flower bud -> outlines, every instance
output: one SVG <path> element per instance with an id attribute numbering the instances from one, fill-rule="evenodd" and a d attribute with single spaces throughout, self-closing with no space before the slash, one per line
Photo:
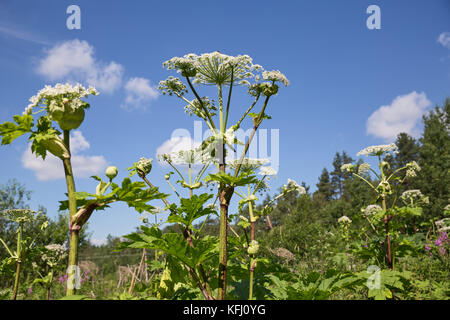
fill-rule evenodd
<path id="1" fill-rule="evenodd" d="M 106 170 L 105 173 L 107 177 L 111 180 L 117 176 L 118 172 L 118 171 L 117 167 L 113 166 L 109 166 Z"/>
<path id="2" fill-rule="evenodd" d="M 149 174 L 152 168 L 152 161 L 153 159 L 140 158 L 139 162 L 137 163 L 136 168 L 139 174 L 145 176 Z"/>
<path id="3" fill-rule="evenodd" d="M 63 141 L 59 136 L 55 135 L 53 136 L 47 137 L 40 142 L 45 149 L 57 157 L 63 160 L 66 159 L 70 158 L 70 153 L 67 148 Z"/>

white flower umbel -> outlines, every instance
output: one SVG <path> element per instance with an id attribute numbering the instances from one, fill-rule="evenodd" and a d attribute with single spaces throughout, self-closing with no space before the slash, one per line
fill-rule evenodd
<path id="1" fill-rule="evenodd" d="M 397 153 L 398 151 L 398 147 L 393 142 L 392 144 L 386 145 L 381 145 L 371 146 L 366 148 L 362 150 L 357 153 L 357 156 L 363 155 L 370 156 L 380 156 L 384 154 L 393 151 L 391 152 Z"/>
<path id="2" fill-rule="evenodd" d="M 231 56 L 217 52 L 205 53 L 201 55 L 189 54 L 182 57 L 175 57 L 163 63 L 163 66 L 170 70 L 176 70 L 184 76 L 190 77 L 194 77 L 194 82 L 197 83 L 221 85 L 226 85 L 231 83 L 232 79 L 235 84 L 242 85 L 248 85 L 248 82 L 242 81 L 254 76 L 253 72 L 262 70 L 261 66 L 252 63 L 252 58 L 246 55 Z"/>
<path id="3" fill-rule="evenodd" d="M 62 85 L 58 83 L 53 87 L 48 85 L 39 91 L 37 95 L 30 98 L 31 105 L 30 103 L 23 113 L 31 114 L 34 107 L 39 107 L 46 110 L 51 119 L 59 123 L 62 130 L 70 130 L 78 128 L 84 119 L 84 109 L 89 108 L 89 104 L 81 99 L 91 95 L 99 95 L 96 89 L 92 87 L 86 88 L 79 84 L 73 86 L 67 83 Z"/>
<path id="4" fill-rule="evenodd" d="M 271 167 L 270 166 L 260 167 L 260 172 L 258 173 L 259 175 L 268 176 L 275 176 L 277 173 L 277 171 Z"/>
<path id="5" fill-rule="evenodd" d="M 420 201 L 427 204 L 428 202 L 429 204 L 429 198 L 423 195 L 420 190 L 416 189 L 412 190 L 408 190 L 402 193 L 401 198 L 406 204 L 412 204 L 416 203 Z"/>
<path id="6" fill-rule="evenodd" d="M 382 209 L 379 205 L 373 204 L 371 205 L 369 205 L 365 208 L 361 209 L 362 213 L 363 211 L 364 216 L 368 217 L 372 216 L 381 211 L 382 211 Z"/>
<path id="7" fill-rule="evenodd" d="M 339 223 L 352 223 L 352 220 L 346 216 L 345 215 L 341 217 L 338 220 Z"/>
<path id="8" fill-rule="evenodd" d="M 366 163 L 361 163 L 363 164 L 359 165 L 358 170 L 358 174 L 361 175 L 368 172 L 370 169 L 370 164 Z"/>
<path id="9" fill-rule="evenodd" d="M 301 194 L 306 194 L 306 189 L 302 186 L 301 186 L 294 180 L 288 178 L 287 184 L 283 186 L 283 190 L 287 191 L 292 190 L 294 190 L 300 193 Z"/>
<path id="10" fill-rule="evenodd" d="M 248 158 L 243 158 L 241 162 L 240 161 L 240 159 L 236 159 L 231 161 L 228 163 L 228 167 L 235 169 L 239 164 L 241 164 L 241 170 L 247 171 L 251 169 L 255 169 L 261 166 L 262 165 L 270 163 L 269 159 Z"/>
<path id="11" fill-rule="evenodd" d="M 354 168 L 354 165 L 350 163 L 346 164 L 345 164 L 340 167 L 340 170 L 343 171 L 351 172 Z"/>
<path id="12" fill-rule="evenodd" d="M 171 95 L 175 94 L 179 96 L 183 96 L 187 92 L 187 88 L 185 84 L 181 82 L 179 78 L 176 78 L 172 76 L 169 76 L 166 80 L 160 81 L 159 84 L 158 88 L 163 94 L 164 95 Z"/>
<path id="13" fill-rule="evenodd" d="M 274 70 L 272 71 L 264 71 L 262 74 L 263 79 L 266 80 L 274 82 L 280 82 L 284 84 L 285 86 L 289 86 L 290 83 L 286 76 L 278 70 Z"/>
<path id="14" fill-rule="evenodd" d="M 414 161 L 410 162 L 406 165 L 406 177 L 410 178 L 418 176 L 417 175 L 417 171 L 418 173 L 421 169 L 419 165 Z"/>

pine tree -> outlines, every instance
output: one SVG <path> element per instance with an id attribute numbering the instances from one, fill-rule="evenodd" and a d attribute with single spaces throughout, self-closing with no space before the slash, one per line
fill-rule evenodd
<path id="1" fill-rule="evenodd" d="M 330 181 L 330 178 L 328 170 L 325 167 L 322 171 L 321 175 L 320 175 L 318 184 L 316 184 L 317 188 L 318 188 L 314 195 L 317 198 L 323 201 L 330 201 L 332 198 L 333 193 Z"/>
<path id="2" fill-rule="evenodd" d="M 412 161 L 418 161 L 419 155 L 419 151 L 420 147 L 417 141 L 406 133 L 400 133 L 397 137 L 395 144 L 397 145 L 398 149 L 398 153 L 395 157 L 395 165 L 397 169 L 404 166 L 408 163 Z"/>
<path id="3" fill-rule="evenodd" d="M 331 177 L 331 185 L 335 198 L 339 199 L 343 197 L 347 200 L 349 199 L 348 188 L 348 181 L 351 177 L 351 174 L 347 172 L 343 172 L 341 169 L 341 165 L 348 163 L 353 163 L 353 159 L 344 151 L 341 154 L 337 151 L 333 160 L 333 168 L 334 170 L 330 173 Z"/>

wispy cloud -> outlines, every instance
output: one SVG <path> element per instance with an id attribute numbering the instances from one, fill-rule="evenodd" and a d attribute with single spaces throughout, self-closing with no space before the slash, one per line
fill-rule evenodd
<path id="1" fill-rule="evenodd" d="M 390 105 L 385 105 L 378 108 L 367 120 L 367 133 L 376 137 L 378 137 L 390 142 L 394 140 L 399 133 L 404 132 L 416 137 L 418 136 L 419 132 L 417 126 L 422 116 L 431 103 L 427 98 L 425 92 L 419 93 L 414 91 L 408 94 L 399 96 L 392 101 Z"/>
<path id="2" fill-rule="evenodd" d="M 51 80 L 57 80 L 78 81 L 87 83 L 94 86 L 102 92 L 111 93 L 121 86 L 124 70 L 123 66 L 113 61 L 105 63 L 95 58 L 94 51 L 94 47 L 87 42 L 76 39 L 59 43 L 48 50 L 45 57 L 38 62 L 37 72 Z"/>
<path id="3" fill-rule="evenodd" d="M 149 80 L 144 78 L 137 77 L 129 79 L 125 86 L 126 94 L 126 98 L 124 103 L 121 107 L 127 110 L 136 109 L 141 109 L 146 107 L 150 101 L 156 99 L 159 94 L 156 88 L 152 87 Z"/>
<path id="4" fill-rule="evenodd" d="M 50 45 L 50 42 L 46 41 L 35 35 L 29 32 L 19 30 L 10 28 L 11 27 L 0 26 L 0 35 L 10 37 L 21 40 L 38 44 L 43 45 Z"/>
<path id="5" fill-rule="evenodd" d="M 100 173 L 105 168 L 107 163 L 103 156 L 88 156 L 79 154 L 81 151 L 89 149 L 90 145 L 88 141 L 84 137 L 80 131 L 74 131 L 71 137 L 71 149 L 72 157 L 71 161 L 75 175 L 80 178 L 86 178 Z M 47 155 L 46 159 L 38 158 L 32 153 L 30 148 L 27 148 L 23 154 L 21 159 L 23 167 L 32 170 L 35 174 L 38 180 L 44 181 L 60 179 L 64 178 L 64 172 L 61 160 L 49 153 Z"/>

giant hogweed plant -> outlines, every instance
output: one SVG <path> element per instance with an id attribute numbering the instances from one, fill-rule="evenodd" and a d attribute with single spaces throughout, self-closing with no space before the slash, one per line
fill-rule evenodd
<path id="1" fill-rule="evenodd" d="M 374 252 L 382 252 L 384 256 L 384 261 L 380 260 L 375 256 L 376 262 L 385 263 L 389 269 L 393 270 L 395 265 L 394 247 L 400 254 L 400 249 L 407 247 L 411 247 L 407 239 L 401 239 L 400 232 L 404 228 L 408 218 L 421 215 L 422 211 L 421 206 L 429 201 L 419 190 L 408 190 L 399 195 L 397 186 L 403 185 L 406 179 L 414 178 L 421 169 L 415 161 L 410 162 L 392 172 L 388 160 L 391 153 L 397 152 L 398 147 L 394 144 L 367 147 L 356 154 L 375 157 L 378 161 L 378 171 L 374 170 L 368 163 L 363 163 L 358 165 L 350 164 L 344 164 L 340 169 L 350 172 L 356 177 L 368 184 L 376 193 L 376 197 L 370 205 L 362 209 L 362 214 L 369 224 L 378 239 L 385 238 L 381 243 L 382 247 L 378 251 L 372 242 L 367 252 L 372 248 Z M 370 180 L 371 175 L 375 178 Z M 403 176 L 403 171 L 407 171 Z"/>
<path id="2" fill-rule="evenodd" d="M 67 188 L 67 193 L 69 201 L 70 227 L 70 242 L 69 265 L 77 265 L 78 249 L 78 234 L 82 225 L 75 221 L 74 217 L 76 213 L 75 182 L 71 162 L 70 131 L 78 128 L 84 120 L 85 112 L 90 106 L 84 99 L 90 95 L 98 95 L 97 91 L 93 87 L 85 88 L 79 84 L 73 86 L 69 84 L 58 84 L 53 86 L 45 86 L 37 95 L 30 98 L 30 103 L 25 110 L 22 115 L 15 115 L 13 119 L 15 123 L 7 122 L 0 125 L 0 133 L 3 145 L 10 144 L 19 137 L 25 134 L 30 134 L 28 139 L 31 143 L 31 151 L 44 160 L 49 152 L 59 158 L 63 164 Z M 35 126 L 34 117 L 41 114 L 37 120 Z M 53 125 L 57 124 L 60 130 Z M 70 288 L 68 294 L 72 293 Z"/>
<path id="3" fill-rule="evenodd" d="M 217 254 L 212 250 L 218 246 L 217 295 L 217 299 L 225 299 L 227 286 L 228 241 L 229 215 L 230 203 L 236 187 L 245 186 L 257 180 L 255 176 L 241 170 L 242 165 L 254 137 L 263 120 L 271 118 L 266 114 L 270 98 L 278 93 L 279 84 L 290 85 L 287 79 L 280 71 L 264 71 L 261 66 L 253 63 L 252 58 L 247 55 L 231 56 L 216 52 L 199 55 L 189 54 L 182 57 L 175 57 L 162 63 L 167 69 L 176 71 L 181 77 L 169 77 L 158 85 L 163 94 L 176 97 L 186 103 L 185 110 L 189 115 L 198 117 L 205 122 L 212 135 L 204 140 L 198 150 L 188 150 L 177 156 L 187 160 L 189 173 L 187 178 L 175 167 L 176 161 L 168 154 L 161 159 L 171 165 L 180 178 L 179 183 L 189 190 L 189 198 L 180 198 L 180 205 L 164 203 L 170 212 L 168 221 L 180 225 L 183 240 L 173 233 L 162 235 L 160 230 L 155 228 L 149 229 L 144 227 L 143 231 L 148 237 L 145 241 L 140 234 L 127 235 L 131 242 L 122 246 L 155 247 L 176 257 L 183 262 L 193 280 L 200 289 L 206 299 L 214 299 L 211 287 L 211 272 L 206 272 L 203 263 Z M 213 206 L 207 206 L 206 202 L 215 196 L 214 205 L 218 200 L 219 212 L 219 233 L 218 244 L 211 239 L 200 239 L 199 235 L 202 227 L 197 231 L 192 223 L 196 220 L 214 213 Z M 246 89 L 251 100 L 247 108 L 232 107 L 232 91 L 242 87 Z M 244 143 L 236 139 L 235 133 L 247 117 L 252 117 L 253 126 L 248 140 Z M 195 190 L 201 188 L 203 183 L 216 184 L 218 189 L 217 194 L 204 193 L 199 195 L 194 195 Z M 200 86 L 215 86 L 217 90 L 217 99 L 212 99 L 199 93 Z M 192 177 L 192 164 L 195 159 L 203 165 L 195 178 Z M 237 155 L 237 164 L 233 168 L 226 163 L 232 155 Z M 234 147 L 237 142 L 244 145 L 242 153 L 238 155 Z M 240 115 L 236 123 L 230 124 L 232 112 Z M 173 248 L 181 248 L 179 252 L 174 252 Z M 203 180 L 202 176 L 209 172 Z M 140 174 L 141 179 L 147 179 Z M 211 172 L 214 167 L 217 171 Z M 151 182 L 145 181 L 150 186 Z"/>
<path id="4" fill-rule="evenodd" d="M 253 300 L 254 298 L 253 292 L 255 272 L 258 262 L 259 243 L 256 237 L 256 221 L 263 217 L 268 217 L 273 210 L 273 207 L 276 201 L 290 192 L 295 192 L 301 195 L 306 193 L 306 189 L 293 180 L 289 179 L 287 183 L 282 188 L 281 193 L 274 197 L 259 210 L 257 209 L 256 202 L 258 199 L 256 195 L 259 191 L 265 190 L 268 186 L 269 179 L 277 173 L 270 167 L 261 167 L 258 162 L 249 163 L 248 160 L 243 166 L 243 171 L 252 172 L 259 167 L 259 173 L 257 174 L 263 177 L 258 181 L 247 185 L 246 189 L 246 193 L 241 193 L 235 190 L 235 192 L 241 199 L 239 202 L 239 220 L 238 225 L 243 228 L 245 235 L 245 241 L 243 245 L 247 250 L 249 258 L 249 291 L 248 296 L 249 300 Z M 243 205 L 248 205 L 248 218 L 242 214 Z M 249 229 L 250 233 L 250 238 L 247 233 Z"/>
<path id="5" fill-rule="evenodd" d="M 0 215 L 16 224 L 17 241 L 16 242 L 16 249 L 14 250 L 8 246 L 4 240 L 0 238 L 0 242 L 4 248 L 5 248 L 9 255 L 4 261 L 1 261 L 2 265 L 7 265 L 13 263 L 17 264 L 16 265 L 13 290 L 12 291 L 11 300 L 16 300 L 19 288 L 20 278 L 22 270 L 22 264 L 27 256 L 33 249 L 35 244 L 36 238 L 24 237 L 24 228 L 26 228 L 28 223 L 36 219 L 36 217 L 41 213 L 28 209 L 11 209 L 0 212 Z M 41 230 L 45 229 L 48 225 L 48 221 L 44 221 L 40 226 Z"/>
<path id="6" fill-rule="evenodd" d="M 10 144 L 22 135 L 29 134 L 28 139 L 31 143 L 31 150 L 36 156 L 45 159 L 49 152 L 61 160 L 63 164 L 67 190 L 67 200 L 61 201 L 60 210 L 69 210 L 69 229 L 70 235 L 68 260 L 69 276 L 66 295 L 74 295 L 76 288 L 76 278 L 77 274 L 79 233 L 94 211 L 104 209 L 114 202 L 123 201 L 140 212 L 154 208 L 146 203 L 154 198 L 161 198 L 165 196 L 157 191 L 157 188 L 143 190 L 145 183 L 131 182 L 129 178 L 125 178 L 120 186 L 115 184 L 112 180 L 118 174 L 116 166 L 107 168 L 105 172 L 110 182 L 105 182 L 98 176 L 93 177 L 98 183 L 95 193 L 76 192 L 74 174 L 71 163 L 70 132 L 80 127 L 85 117 L 85 112 L 90 106 L 84 99 L 90 95 L 99 95 L 94 87 L 85 88 L 80 84 L 75 85 L 65 84 L 57 84 L 53 86 L 45 86 L 37 95 L 30 98 L 30 103 L 25 110 L 22 115 L 15 115 L 13 119 L 15 123 L 7 122 L 0 124 L 0 134 L 2 138 L 2 145 Z M 36 126 L 34 122 L 37 116 Z M 106 193 L 109 188 L 110 192 Z"/>

